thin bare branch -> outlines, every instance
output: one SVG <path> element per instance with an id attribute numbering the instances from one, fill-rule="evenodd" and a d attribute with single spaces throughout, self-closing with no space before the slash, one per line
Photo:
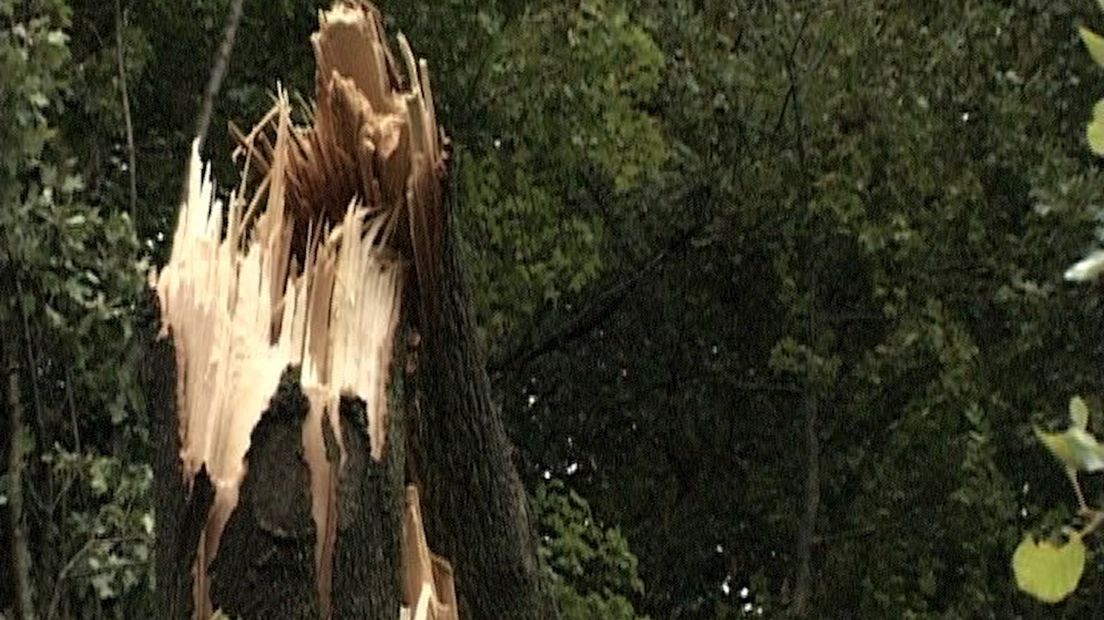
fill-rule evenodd
<path id="1" fill-rule="evenodd" d="M 137 227 L 137 203 L 136 158 L 133 125 L 127 84 L 124 53 L 124 41 L 125 19 L 121 6 L 120 0 L 115 0 L 116 42 L 116 58 L 120 89 L 120 95 L 122 99 L 128 154 L 129 188 L 129 210 L 132 221 Z"/>
<path id="2" fill-rule="evenodd" d="M 214 104 L 225 76 L 243 11 L 243 0 L 233 0 L 225 23 L 221 42 L 219 46 L 204 94 L 196 124 L 196 136 L 201 152 L 205 141 L 213 114 Z"/>

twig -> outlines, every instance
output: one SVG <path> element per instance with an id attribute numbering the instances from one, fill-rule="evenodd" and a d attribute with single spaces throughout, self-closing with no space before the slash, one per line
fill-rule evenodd
<path id="1" fill-rule="evenodd" d="M 60 601 L 61 593 L 61 586 L 67 578 L 69 574 L 81 558 L 88 553 L 98 540 L 94 538 L 88 540 L 69 560 L 59 573 L 55 582 L 50 604 L 47 615 L 47 618 L 51 620 L 56 617 L 57 609 Z"/>
<path id="2" fill-rule="evenodd" d="M 44 411 L 38 386 L 37 376 L 39 369 L 37 357 L 35 352 L 29 316 L 23 304 L 24 290 L 18 277 L 14 278 L 17 296 L 15 302 L 18 306 L 21 320 L 24 340 L 25 352 L 31 384 L 32 398 L 35 409 L 35 417 L 36 431 L 40 436 L 44 436 L 45 430 Z"/>
<path id="3" fill-rule="evenodd" d="M 94 570 L 77 573 L 71 573 L 78 563 L 99 543 L 105 546 L 146 539 L 141 535 L 127 535 L 105 539 L 93 538 L 88 540 L 70 559 L 59 573 L 55 583 L 47 618 L 51 620 L 56 617 L 57 611 L 61 596 L 61 588 L 64 582 L 71 578 L 76 579 L 123 567 L 143 565 L 148 564 L 148 560 L 122 562 L 104 566 Z"/>
<path id="4" fill-rule="evenodd" d="M 488 368 L 491 372 L 499 372 L 509 369 L 520 370 L 534 360 L 552 351 L 559 349 L 576 340 L 604 322 L 629 296 L 632 291 L 654 270 L 662 265 L 671 252 L 682 246 L 698 232 L 700 225 L 679 235 L 656 253 L 631 276 L 619 282 L 602 292 L 579 312 L 552 330 L 529 347 L 518 346 L 500 358 L 489 361 Z"/>
<path id="5" fill-rule="evenodd" d="M 1066 470 L 1067 475 L 1073 487 L 1078 503 L 1079 511 L 1083 513 L 1090 511 L 1085 499 L 1077 477 L 1077 471 L 1073 468 L 1067 467 Z"/>
<path id="6" fill-rule="evenodd" d="M 136 169 L 136 158 L 133 126 L 127 85 L 124 55 L 124 35 L 125 21 L 121 7 L 120 0 L 115 0 L 116 38 L 116 57 L 125 125 L 128 153 L 130 205 L 130 215 L 133 224 L 137 230 L 137 192 Z"/>
<path id="7" fill-rule="evenodd" d="M 65 369 L 66 375 L 66 392 L 74 443 L 74 451 L 78 454 L 82 453 L 82 449 L 74 396 L 72 385 L 73 381 L 71 367 L 66 365 Z"/>
<path id="8" fill-rule="evenodd" d="M 549 352 L 560 348 L 573 341 L 601 323 L 622 303 L 632 289 L 649 273 L 661 263 L 666 254 L 666 250 L 662 250 L 632 276 L 603 291 L 599 296 L 576 315 L 551 331 L 528 349 L 516 348 L 502 359 L 492 361 L 489 366 L 491 371 L 500 371 L 509 368 L 521 369 L 533 360 Z"/>

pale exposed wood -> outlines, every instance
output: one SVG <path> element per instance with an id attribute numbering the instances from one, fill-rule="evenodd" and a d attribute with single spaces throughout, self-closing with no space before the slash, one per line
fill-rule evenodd
<path id="1" fill-rule="evenodd" d="M 458 608 L 456 604 L 455 586 L 452 567 L 445 559 L 430 553 L 421 514 L 419 493 L 415 486 L 409 486 L 407 490 L 403 524 L 403 599 L 409 609 L 405 612 L 414 620 L 458 620 Z"/>
<path id="2" fill-rule="evenodd" d="M 376 244 L 384 220 L 379 215 L 369 219 L 365 209 L 353 203 L 335 230 L 341 233 L 313 242 L 301 270 L 293 269 L 292 242 L 294 222 L 286 218 L 282 203 L 288 120 L 287 100 L 283 100 L 266 208 L 249 231 L 242 227 L 241 201 L 233 199 L 224 236 L 221 204 L 213 199 L 214 188 L 194 154 L 188 201 L 181 213 L 170 262 L 157 276 L 156 285 L 164 315 L 164 328 L 172 330 L 180 372 L 179 397 L 184 470 L 192 476 L 205 464 L 216 488 L 216 499 L 204 537 L 201 566 L 217 554 L 219 536 L 236 503 L 250 434 L 275 391 L 281 373 L 290 363 L 302 365 L 302 382 L 314 405 L 304 431 L 304 452 L 311 468 L 315 516 L 321 537 L 317 558 L 323 564 L 326 538 L 332 536 L 333 478 L 322 442 L 321 425 L 324 420 L 338 431 L 337 402 L 344 391 L 355 395 L 367 402 L 374 457 L 383 451 L 386 419 L 386 374 L 400 305 L 403 269 L 392 253 Z M 205 607 L 204 575 L 198 571 L 197 608 Z"/>
<path id="3" fill-rule="evenodd" d="M 327 459 L 322 430 L 327 424 L 340 439 L 339 398 L 348 393 L 365 401 L 371 455 L 379 460 L 386 450 L 388 373 L 406 278 L 404 255 L 412 257 L 425 316 L 432 313 L 442 227 L 440 182 L 444 164 L 443 138 L 437 126 L 427 68 L 400 39 L 410 87 L 403 89 L 376 10 L 361 3 L 342 2 L 320 16 L 320 31 L 312 37 L 318 69 L 316 98 L 309 127 L 292 126 L 287 95 L 281 91 L 272 110 L 247 135 L 233 128 L 242 175 L 238 189 L 224 206 L 194 144 L 185 199 L 180 212 L 169 263 L 150 278 L 162 308 L 163 333 L 172 333 L 178 373 L 177 396 L 182 467 L 188 483 L 204 466 L 215 488 L 215 500 L 200 542 L 194 572 L 196 617 L 211 614 L 206 569 L 218 552 L 220 536 L 237 503 L 250 437 L 288 365 L 300 365 L 302 387 L 311 405 L 303 433 L 304 457 L 310 469 L 312 508 L 318 539 L 315 551 L 321 606 L 328 610 L 336 525 L 337 468 Z M 420 524 L 419 584 L 434 584 L 428 608 L 432 618 L 456 618 L 455 594 L 448 562 L 430 557 Z M 423 585 L 405 599 L 415 606 Z M 341 441 L 337 466 L 345 459 Z"/>

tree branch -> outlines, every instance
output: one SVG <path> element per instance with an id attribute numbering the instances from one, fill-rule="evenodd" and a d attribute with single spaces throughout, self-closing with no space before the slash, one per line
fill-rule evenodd
<path id="1" fill-rule="evenodd" d="M 534 360 L 554 350 L 562 348 L 597 327 L 615 310 L 622 304 L 636 286 L 650 273 L 660 265 L 669 253 L 669 248 L 664 248 L 658 252 L 632 276 L 621 281 L 602 292 L 579 312 L 548 332 L 540 339 L 527 348 L 523 345 L 517 346 L 501 358 L 489 362 L 488 369 L 492 372 L 499 372 L 509 369 L 520 370 Z"/>
<path id="2" fill-rule="evenodd" d="M 124 58 L 124 35 L 125 21 L 119 0 L 115 0 L 116 40 L 116 59 L 123 108 L 128 154 L 130 204 L 130 214 L 133 224 L 137 229 L 137 198 L 136 159 L 133 126 L 128 91 Z"/>
<path id="3" fill-rule="evenodd" d="M 109 570 L 130 566 L 147 565 L 149 560 L 135 561 L 126 561 L 115 564 L 111 564 L 79 573 L 72 573 L 78 562 L 84 558 L 97 544 L 110 545 L 127 542 L 143 540 L 146 536 L 136 535 L 129 535 L 105 539 L 93 538 L 89 539 L 69 560 L 59 573 L 55 583 L 50 605 L 46 618 L 50 620 L 57 617 L 57 609 L 61 599 L 62 586 L 68 578 L 79 578 L 94 575 Z"/>
<path id="4" fill-rule="evenodd" d="M 821 495 L 820 482 L 820 442 L 817 430 L 819 413 L 818 387 L 807 369 L 805 382 L 804 425 L 803 429 L 806 457 L 803 511 L 800 520 L 796 544 L 797 566 L 795 572 L 795 586 L 790 612 L 793 617 L 802 618 L 809 616 L 812 581 L 812 550 Z M 792 107 L 800 181 L 799 192 L 802 203 L 809 205 L 812 199 L 812 183 L 809 177 L 803 111 L 795 55 L 809 17 L 807 12 L 786 62 L 786 73 L 790 82 L 792 95 Z M 807 209 L 806 225 L 809 229 L 810 238 L 804 271 L 809 299 L 809 306 L 806 316 L 806 338 L 810 347 L 815 349 L 819 340 L 819 326 L 817 314 L 817 279 L 815 257 L 819 255 L 817 248 L 816 222 Z"/>
<path id="5" fill-rule="evenodd" d="M 196 124 L 196 136 L 200 150 L 202 150 L 213 114 L 214 103 L 223 82 L 235 41 L 243 10 L 243 0 L 233 0 L 224 27 L 222 39 L 216 54 L 215 61 L 207 84 Z"/>

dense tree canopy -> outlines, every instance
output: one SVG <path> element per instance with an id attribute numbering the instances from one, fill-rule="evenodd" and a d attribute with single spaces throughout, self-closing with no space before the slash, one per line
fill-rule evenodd
<path id="1" fill-rule="evenodd" d="M 459 220 L 492 381 L 537 518 L 545 574 L 565 618 L 909 617 L 1053 617 L 1091 614 L 1104 590 L 1099 564 L 1090 561 L 1077 592 L 1054 608 L 1017 591 L 1009 561 L 1024 532 L 1059 528 L 1077 512 L 1074 495 L 1031 429 L 1061 427 L 1071 395 L 1083 394 L 1094 412 L 1104 403 L 1100 289 L 1063 282 L 1063 270 L 1098 244 L 1104 180 L 1084 135 L 1104 74 L 1083 51 L 1076 26 L 1104 27 L 1104 16 L 1090 0 L 981 0 L 976 2 L 613 0 L 571 2 L 381 2 L 389 27 L 410 37 L 429 60 L 459 175 Z M 34 602 L 44 617 L 146 617 L 151 584 L 148 425 L 135 383 L 143 276 L 166 252 L 189 145 L 231 1 L 0 0 L 0 330 L 5 362 L 0 505 L 19 498 L 29 539 Z M 229 122 L 246 123 L 268 108 L 277 82 L 307 97 L 314 81 L 309 40 L 321 2 L 247 0 L 205 148 L 219 176 L 231 182 Z M 15 606 L 17 569 L 0 566 L 0 616 Z M 12 432 L 11 385 L 22 391 L 22 433 Z M 0 533 L 6 557 L 14 532 L 6 519 Z M 26 468 L 13 478 L 8 459 L 14 451 Z M 1099 538 L 1086 538 L 1090 557 L 1102 551 Z"/>

